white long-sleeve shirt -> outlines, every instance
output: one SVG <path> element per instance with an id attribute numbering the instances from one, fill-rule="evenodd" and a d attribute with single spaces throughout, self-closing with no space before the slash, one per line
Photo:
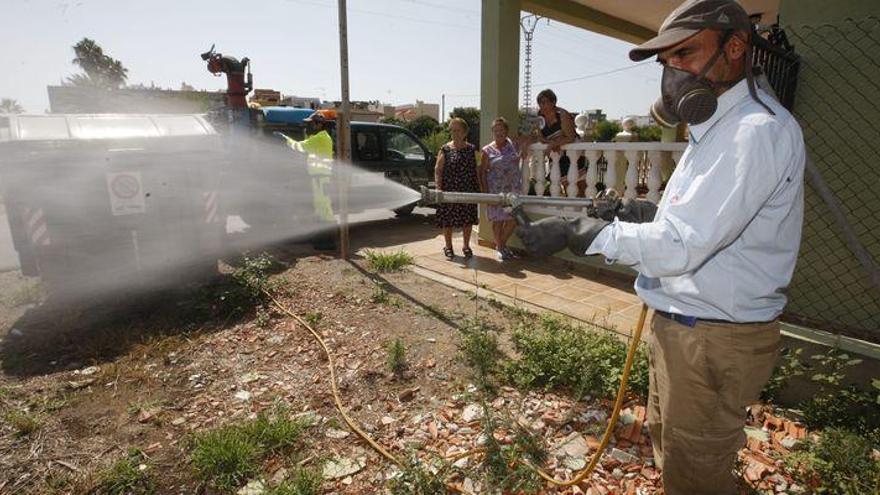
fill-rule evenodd
<path id="1" fill-rule="evenodd" d="M 766 93 L 758 90 L 759 97 L 775 111 L 775 117 L 751 98 L 744 79 L 719 97 L 717 110 L 708 121 L 690 127 L 689 143 L 667 185 L 653 222 L 644 224 L 625 223 L 617 220 L 601 231 L 585 254 L 603 254 L 608 260 L 630 266 L 640 273 L 634 286 L 641 299 L 654 309 L 696 317 L 741 322 L 769 321 L 777 317 L 787 302 L 786 289 L 791 279 L 800 246 L 803 209 L 805 150 L 800 126 L 787 110 Z"/>

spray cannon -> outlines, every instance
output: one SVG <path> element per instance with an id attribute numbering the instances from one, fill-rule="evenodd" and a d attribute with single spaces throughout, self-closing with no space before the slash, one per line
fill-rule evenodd
<path id="1" fill-rule="evenodd" d="M 616 191 L 611 190 L 608 194 L 595 198 L 574 198 L 519 195 L 515 193 L 475 193 L 444 191 L 429 189 L 423 186 L 421 190 L 421 199 L 423 204 L 457 203 L 497 205 L 510 207 L 518 225 L 528 225 L 530 221 L 523 208 L 527 206 L 543 206 L 586 209 L 588 216 L 596 216 L 597 210 L 603 203 L 614 201 L 617 197 Z"/>
<path id="2" fill-rule="evenodd" d="M 201 59 L 207 62 L 207 70 L 218 77 L 222 73 L 227 75 L 227 98 L 229 107 L 235 109 L 242 109 L 247 108 L 246 96 L 253 89 L 253 79 L 250 69 L 249 58 L 245 57 L 240 60 L 230 56 L 223 55 L 215 51 L 215 44 L 208 51 L 200 54 Z"/>

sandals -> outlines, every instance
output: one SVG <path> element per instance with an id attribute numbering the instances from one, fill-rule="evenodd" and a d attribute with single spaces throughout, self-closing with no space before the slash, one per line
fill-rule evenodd
<path id="1" fill-rule="evenodd" d="M 448 246 L 443 248 L 443 252 L 446 258 L 450 261 L 454 259 L 455 255 L 453 248 Z"/>
<path id="2" fill-rule="evenodd" d="M 462 251 L 465 259 L 469 259 L 473 257 L 473 251 L 468 247 L 464 247 Z"/>

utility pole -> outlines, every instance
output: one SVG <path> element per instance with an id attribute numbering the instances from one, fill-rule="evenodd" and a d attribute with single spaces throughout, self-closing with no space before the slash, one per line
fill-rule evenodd
<path id="1" fill-rule="evenodd" d="M 523 101 L 522 105 L 527 117 L 531 116 L 529 110 L 531 106 L 531 88 L 532 90 L 531 77 L 532 68 L 531 66 L 532 44 L 535 29 L 536 29 L 538 22 L 542 17 L 535 14 L 531 14 L 521 17 L 521 27 L 526 40 L 525 49 Z"/>
<path id="2" fill-rule="evenodd" d="M 342 108 L 338 116 L 337 137 L 337 164 L 335 165 L 339 195 L 340 235 L 340 258 L 347 261 L 349 254 L 348 196 L 350 184 L 351 150 L 350 133 L 350 112 L 349 73 L 347 30 L 347 13 L 346 0 L 338 0 L 339 40 L 340 52 Z"/>
<path id="3" fill-rule="evenodd" d="M 443 123 L 445 119 L 445 94 L 441 94 L 441 106 L 440 123 Z"/>

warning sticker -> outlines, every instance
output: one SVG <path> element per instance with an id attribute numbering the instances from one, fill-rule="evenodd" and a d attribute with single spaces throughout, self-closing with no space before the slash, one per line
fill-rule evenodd
<path id="1" fill-rule="evenodd" d="M 115 216 L 144 213 L 146 208 L 141 176 L 140 172 L 119 172 L 106 174 L 112 214 Z"/>

